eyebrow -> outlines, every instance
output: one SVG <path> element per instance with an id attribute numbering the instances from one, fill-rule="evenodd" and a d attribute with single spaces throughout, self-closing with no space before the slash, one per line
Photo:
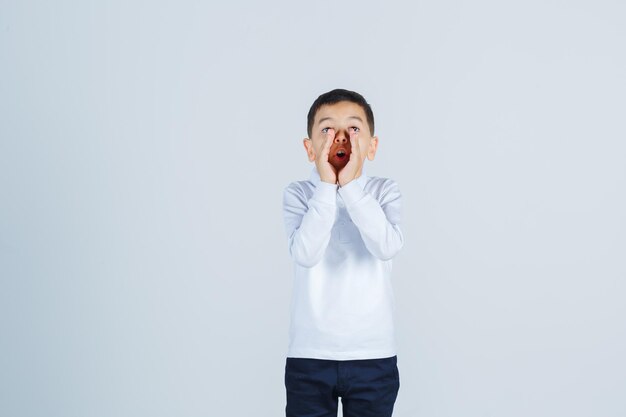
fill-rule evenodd
<path id="1" fill-rule="evenodd" d="M 335 120 L 331 117 L 324 117 L 318 121 L 318 125 L 327 120 Z M 363 121 L 360 117 L 356 116 L 351 116 L 347 118 L 350 119 L 356 119 L 363 123 Z"/>

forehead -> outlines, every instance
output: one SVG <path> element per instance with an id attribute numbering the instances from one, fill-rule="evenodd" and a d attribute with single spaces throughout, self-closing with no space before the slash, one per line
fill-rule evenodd
<path id="1" fill-rule="evenodd" d="M 347 120 L 356 117 L 360 118 L 365 124 L 366 120 L 366 116 L 362 107 L 355 103 L 347 101 L 342 101 L 334 104 L 326 104 L 320 107 L 317 112 L 315 118 L 315 123 L 318 124 L 324 119 L 328 118 L 337 121 Z"/>

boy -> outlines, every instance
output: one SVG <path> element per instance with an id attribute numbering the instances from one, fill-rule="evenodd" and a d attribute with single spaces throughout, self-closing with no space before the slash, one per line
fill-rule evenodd
<path id="1" fill-rule="evenodd" d="M 366 176 L 364 159 L 374 160 L 379 140 L 374 134 L 374 117 L 370 106 L 359 93 L 341 89 L 336 89 L 319 96 L 309 110 L 307 126 L 308 136 L 303 142 L 309 161 L 316 162 L 308 181 L 294 181 L 283 190 L 283 211 L 290 255 L 295 264 L 291 312 L 290 337 L 285 369 L 285 382 L 287 398 L 286 417 L 337 417 L 338 397 L 342 397 L 343 417 L 391 417 L 399 387 L 393 316 L 394 300 L 391 283 L 392 258 L 402 248 L 404 240 L 399 226 L 401 218 L 401 196 L 397 184 L 391 179 Z"/>

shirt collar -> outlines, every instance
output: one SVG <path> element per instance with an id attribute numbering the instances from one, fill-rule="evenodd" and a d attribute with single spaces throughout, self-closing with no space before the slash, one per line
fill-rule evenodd
<path id="1" fill-rule="evenodd" d="M 364 188 L 367 182 L 369 177 L 366 174 L 366 172 L 365 163 L 364 163 L 361 169 L 361 174 L 356 180 L 360 187 L 360 188 Z M 321 183 L 321 180 L 316 166 L 314 164 L 312 171 L 310 175 L 309 180 L 314 183 L 316 187 L 320 181 Z"/>

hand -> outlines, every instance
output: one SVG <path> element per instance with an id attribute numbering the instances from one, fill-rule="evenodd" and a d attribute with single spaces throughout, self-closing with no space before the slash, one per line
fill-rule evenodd
<path id="1" fill-rule="evenodd" d="M 334 166 L 329 161 L 329 154 L 330 148 L 335 136 L 334 129 L 329 129 L 326 135 L 325 142 L 321 145 L 319 150 L 316 153 L 316 158 L 315 163 L 321 180 L 328 183 L 335 184 L 337 183 L 337 172 Z"/>
<path id="2" fill-rule="evenodd" d="M 361 152 L 359 145 L 358 134 L 350 130 L 351 151 L 348 163 L 344 167 L 338 174 L 338 181 L 341 187 L 356 178 L 357 173 L 361 170 L 363 163 Z"/>

